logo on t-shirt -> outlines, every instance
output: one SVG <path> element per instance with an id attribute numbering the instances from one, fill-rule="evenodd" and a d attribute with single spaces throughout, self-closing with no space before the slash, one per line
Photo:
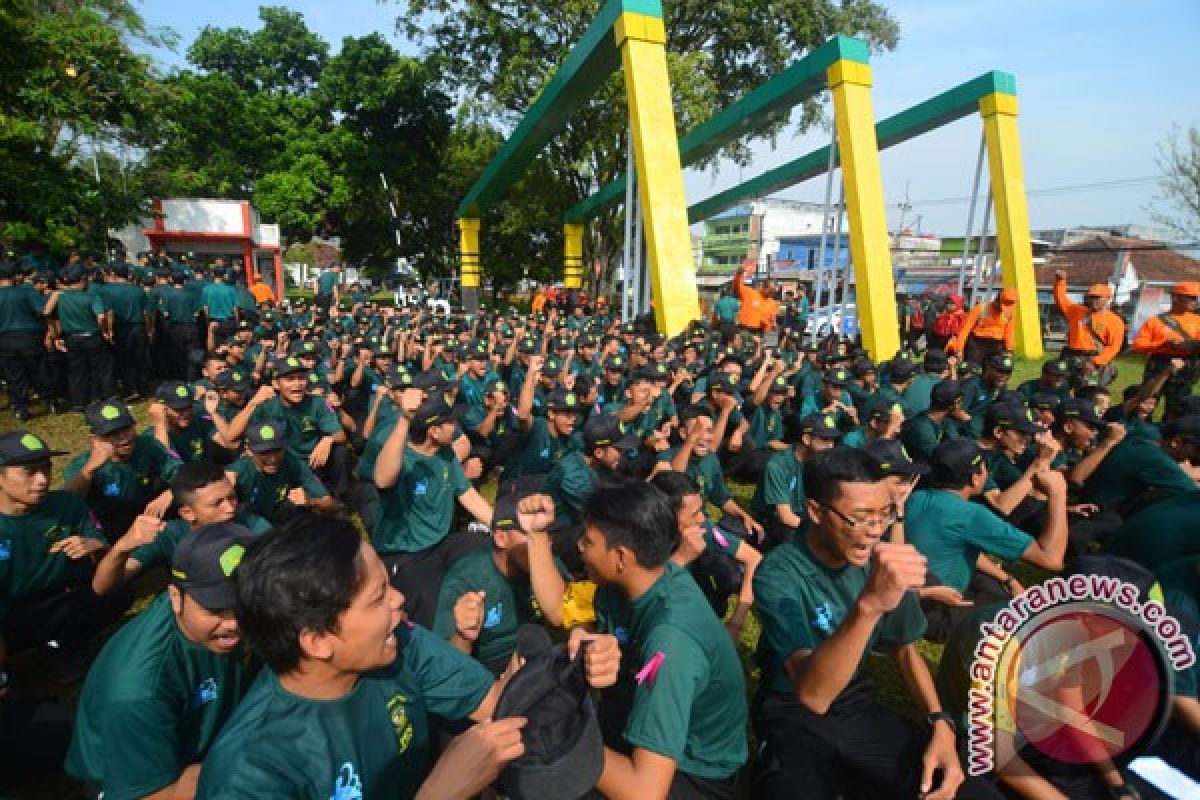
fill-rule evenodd
<path id="1" fill-rule="evenodd" d="M 7 560 L 11 558 L 11 540 L 4 540 L 0 542 L 0 560 Z"/>
<path id="2" fill-rule="evenodd" d="M 421 480 L 414 485 L 413 490 L 414 495 L 419 496 L 423 496 L 427 494 L 428 488 L 428 484 L 425 480 Z"/>
<path id="3" fill-rule="evenodd" d="M 406 709 L 406 697 L 402 694 L 396 694 L 388 701 L 387 706 L 390 722 L 396 732 L 398 752 L 403 754 L 410 746 L 413 736 L 413 728 Z"/>
<path id="4" fill-rule="evenodd" d="M 207 678 L 200 683 L 195 689 L 193 697 L 193 708 L 199 708 L 207 703 L 217 699 L 219 694 L 218 685 L 215 678 Z"/>
<path id="5" fill-rule="evenodd" d="M 120 493 L 120 484 L 117 479 L 112 482 L 104 485 L 103 490 L 103 495 L 110 497 L 118 496 Z"/>
<path id="6" fill-rule="evenodd" d="M 813 625 L 824 634 L 829 635 L 833 634 L 833 615 L 827 604 L 823 604 L 816 607 L 814 611 Z"/>
<path id="7" fill-rule="evenodd" d="M 499 625 L 503 615 L 503 603 L 501 602 L 487 610 L 484 623 L 483 625 L 484 629 L 490 629 Z"/>
<path id="8" fill-rule="evenodd" d="M 330 800 L 363 800 L 364 795 L 361 778 L 357 774 L 352 762 L 345 762 L 340 766 Z"/>

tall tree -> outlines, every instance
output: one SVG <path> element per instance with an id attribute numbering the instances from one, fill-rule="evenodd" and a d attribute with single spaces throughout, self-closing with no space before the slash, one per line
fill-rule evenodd
<path id="1" fill-rule="evenodd" d="M 1160 145 L 1157 162 L 1162 174 L 1160 180 L 1160 195 L 1151 210 L 1151 215 L 1154 220 L 1170 229 L 1175 234 L 1193 241 L 1200 237 L 1200 129 L 1193 125 L 1184 130 L 1176 126 Z"/>
<path id="2" fill-rule="evenodd" d="M 897 25 L 880 4 L 867 0 L 744 0 L 740 2 L 680 2 L 664 3 L 668 38 L 668 64 L 674 94 L 676 122 L 681 134 L 699 124 L 835 33 L 864 36 L 877 48 L 891 49 L 897 40 Z M 603 0 L 560 0 L 554 3 L 533 4 L 516 0 L 406 0 L 406 11 L 397 26 L 426 47 L 429 57 L 437 60 L 455 92 L 470 98 L 483 123 L 511 130 L 594 18 Z M 572 188 L 571 202 L 580 200 L 624 172 L 628 117 L 621 75 L 615 75 L 569 122 L 543 153 L 546 165 Z M 618 211 L 608 212 L 592 223 L 591 256 L 612 268 L 616 261 Z M 744 164 L 749 158 L 748 141 L 781 135 L 790 120 L 782 118 L 727 149 L 724 154 Z M 821 120 L 821 104 L 813 98 L 791 115 L 799 131 Z"/>

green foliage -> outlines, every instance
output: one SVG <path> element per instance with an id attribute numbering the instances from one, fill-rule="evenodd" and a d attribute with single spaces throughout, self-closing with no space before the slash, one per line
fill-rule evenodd
<path id="1" fill-rule="evenodd" d="M 1152 218 L 1181 237 L 1193 240 L 1200 235 L 1200 128 L 1192 124 L 1186 131 L 1175 125 L 1166 140 L 1160 143 L 1157 161 L 1161 174 L 1159 203 L 1150 210 Z"/>
<path id="2" fill-rule="evenodd" d="M 897 26 L 881 5 L 869 0 L 710 0 L 706 2 L 664 2 L 668 37 L 668 63 L 674 96 L 676 123 L 681 133 L 691 129 L 771 77 L 803 53 L 838 33 L 863 36 L 878 48 L 891 49 L 897 40 Z M 504 128 L 515 125 L 589 25 L 603 0 L 560 0 L 554 3 L 530 3 L 513 0 L 409 0 L 397 27 L 425 45 L 452 87 L 470 86 L 469 111 L 476 124 Z M 569 201 L 579 201 L 624 172 L 628 117 L 622 78 L 615 74 L 573 118 L 542 154 L 547 171 L 569 188 Z M 608 212 L 595 222 L 588 248 L 592 259 L 614 266 L 619 245 L 617 212 Z M 744 164 L 749 158 L 748 142 L 752 139 L 778 136 L 789 122 L 784 118 L 729 148 L 725 154 Z M 812 126 L 822 117 L 816 100 L 802 105 L 793 116 L 799 130 Z M 496 254 L 484 247 L 484 267 Z M 542 185 L 527 181 L 528 188 L 538 194 Z M 510 198 L 520 204 L 520 186 Z"/>

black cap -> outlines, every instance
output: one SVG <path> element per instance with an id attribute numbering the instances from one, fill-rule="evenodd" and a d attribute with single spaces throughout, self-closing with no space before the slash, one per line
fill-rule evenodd
<path id="1" fill-rule="evenodd" d="M 1035 392 L 1029 400 L 1029 406 L 1033 409 L 1056 412 L 1059 408 L 1063 399 L 1060 395 L 1050 392 Z"/>
<path id="2" fill-rule="evenodd" d="M 1200 440 L 1200 415 L 1189 415 L 1176 418 L 1164 425 L 1162 429 L 1162 435 L 1164 439 L 1181 438 L 1196 440 Z"/>
<path id="3" fill-rule="evenodd" d="M 235 606 L 234 571 L 240 564 L 247 546 L 254 538 L 254 534 L 246 527 L 233 523 L 220 523 L 202 527 L 189 533 L 177 544 L 172 557 L 171 582 L 203 607 L 213 611 L 223 611 Z"/>
<path id="4" fill-rule="evenodd" d="M 91 433 L 98 436 L 103 436 L 137 424 L 124 402 L 114 399 L 99 401 L 89 406 L 84 413 L 84 419 Z"/>
<path id="5" fill-rule="evenodd" d="M 509 393 L 509 386 L 507 382 L 500 378 L 496 377 L 487 381 L 484 388 L 485 394 L 491 394 L 497 392 L 502 392 Z"/>
<path id="6" fill-rule="evenodd" d="M 929 468 L 925 465 L 912 461 L 902 444 L 898 440 L 881 438 L 873 441 L 864 446 L 863 450 L 878 462 L 881 469 L 886 475 L 900 475 L 904 476 L 923 475 L 929 472 Z"/>
<path id="7" fill-rule="evenodd" d="M 915 363 L 906 359 L 897 359 L 892 362 L 889 370 L 889 374 L 891 382 L 904 382 L 913 376 L 916 371 L 917 367 Z"/>
<path id="8" fill-rule="evenodd" d="M 251 424 L 247 430 L 247 438 L 249 449 L 253 452 L 258 453 L 269 452 L 282 449 L 287 446 L 287 439 L 286 424 L 280 419 L 265 419 Z"/>
<path id="9" fill-rule="evenodd" d="M 866 420 L 869 421 L 882 418 L 888 418 L 896 410 L 903 412 L 902 406 L 896 400 L 881 396 L 876 396 L 869 401 L 866 407 Z"/>
<path id="10" fill-rule="evenodd" d="M 849 374 L 844 368 L 836 367 L 828 370 L 824 373 L 823 378 L 824 382 L 834 386 L 844 386 L 849 380 Z"/>
<path id="11" fill-rule="evenodd" d="M 18 430 L 11 432 L 0 434 L 0 467 L 14 466 L 35 463 L 52 457 L 66 454 L 66 451 L 51 450 L 41 438 L 31 432 Z"/>
<path id="12" fill-rule="evenodd" d="M 538 353 L 538 344 L 536 340 L 532 338 L 523 338 L 518 344 L 518 352 L 528 355 Z"/>
<path id="13" fill-rule="evenodd" d="M 791 387 L 786 378 L 782 375 L 778 375 L 773 380 L 768 390 L 769 394 L 780 395 L 784 395 L 788 394 Z"/>
<path id="14" fill-rule="evenodd" d="M 1062 403 L 1057 412 L 1057 419 L 1058 423 L 1074 420 L 1083 422 L 1097 428 L 1106 428 L 1106 423 L 1097 413 L 1095 404 L 1090 400 L 1086 400 L 1075 398 L 1067 398 Z"/>
<path id="15" fill-rule="evenodd" d="M 194 404 L 193 395 L 186 383 L 175 381 L 168 381 L 160 384 L 154 396 L 168 407 L 178 411 L 192 408 Z"/>
<path id="16" fill-rule="evenodd" d="M 417 410 L 414 418 L 417 424 L 426 429 L 454 419 L 452 408 L 439 396 L 434 396 L 423 403 Z"/>
<path id="17" fill-rule="evenodd" d="M 443 374 L 438 369 L 431 369 L 422 372 L 413 377 L 412 382 L 413 387 L 430 392 L 436 391 L 444 387 L 447 383 Z"/>
<path id="18" fill-rule="evenodd" d="M 827 439 L 838 439 L 843 435 L 837 426 L 835 418 L 831 414 L 813 413 L 800 420 L 800 433 Z"/>
<path id="19" fill-rule="evenodd" d="M 290 355 L 295 356 L 318 357 L 320 349 L 318 343 L 311 340 L 297 340 L 290 345 L 289 352 Z"/>
<path id="20" fill-rule="evenodd" d="M 1012 355 L 1008 353 L 994 353 L 986 360 L 986 365 L 994 370 L 1006 373 L 1011 373 L 1014 369 L 1014 363 Z"/>
<path id="21" fill-rule="evenodd" d="M 1200 396 L 1192 395 L 1187 395 L 1177 400 L 1174 411 L 1177 416 L 1185 416 L 1200 415 Z"/>
<path id="22" fill-rule="evenodd" d="M 623 356 L 615 355 L 608 358 L 604 363 L 603 368 L 607 371 L 621 372 L 625 370 L 627 363 L 626 359 Z"/>
<path id="23" fill-rule="evenodd" d="M 491 523 L 491 529 L 493 533 L 497 531 L 520 531 L 521 529 L 518 521 L 517 508 L 519 497 L 515 491 L 510 491 L 498 495 L 493 506 L 493 517 Z"/>
<path id="24" fill-rule="evenodd" d="M 1069 371 L 1069 365 L 1064 359 L 1054 359 L 1043 363 L 1042 372 L 1049 375 L 1064 377 L 1068 375 Z"/>
<path id="25" fill-rule="evenodd" d="M 735 393 L 738 389 L 739 383 L 732 373 L 716 371 L 710 374 L 708 382 L 708 386 L 710 390 L 717 390 L 729 393 Z"/>
<path id="26" fill-rule="evenodd" d="M 923 366 L 924 371 L 928 373 L 936 373 L 941 372 L 948 368 L 948 356 L 943 350 L 937 349 L 932 349 L 927 352 L 924 357 Z"/>
<path id="27" fill-rule="evenodd" d="M 549 394 L 546 402 L 548 410 L 558 411 L 577 412 L 582 410 L 579 397 L 577 393 L 563 389 L 557 389 Z"/>
<path id="28" fill-rule="evenodd" d="M 988 408 L 985 418 L 985 429 L 989 431 L 996 426 L 1011 428 L 1023 433 L 1036 434 L 1043 432 L 1044 428 L 1033 420 L 1031 411 L 1022 405 L 1014 403 L 995 403 Z"/>
<path id="29" fill-rule="evenodd" d="M 471 360 L 488 360 L 489 356 L 487 347 L 484 343 L 476 342 L 469 345 L 464 349 L 463 354 L 464 359 Z"/>
<path id="30" fill-rule="evenodd" d="M 227 370 L 219 375 L 216 382 L 218 388 L 236 391 L 247 391 L 254 386 L 253 375 L 250 373 L 240 368 L 233 368 Z"/>
<path id="31" fill-rule="evenodd" d="M 852 374 L 856 377 L 862 377 L 870 373 L 877 372 L 877 368 L 874 362 L 869 359 L 861 359 L 852 364 Z"/>
<path id="32" fill-rule="evenodd" d="M 637 436 L 633 431 L 625 431 L 620 421 L 614 416 L 610 414 L 598 414 L 587 420 L 583 427 L 583 435 L 585 451 L 590 453 L 595 447 L 612 446 L 620 450 L 628 450 L 636 448 L 640 442 Z"/>
<path id="33" fill-rule="evenodd" d="M 960 383 L 955 380 L 942 380 L 931 389 L 931 408 L 943 410 L 953 408 L 956 403 L 962 400 L 963 395 Z"/>
<path id="34" fill-rule="evenodd" d="M 402 365 L 394 365 L 383 378 L 385 385 L 389 388 L 412 388 L 414 384 L 413 377 L 406 367 Z"/>
<path id="35" fill-rule="evenodd" d="M 82 266 L 78 264 L 74 264 L 63 269 L 61 276 L 63 283 L 70 284 L 74 284 L 80 282 L 84 277 L 84 270 Z"/>
<path id="36" fill-rule="evenodd" d="M 963 437 L 945 440 L 935 448 L 931 458 L 932 478 L 935 483 L 955 486 L 966 484 L 984 462 L 981 450 L 973 440 Z"/>
<path id="37" fill-rule="evenodd" d="M 497 720 L 520 715 L 528 720 L 521 732 L 525 753 L 505 766 L 501 778 L 507 796 L 516 800 L 539 800 L 550 797 L 581 797 L 594 787 L 601 775 L 604 759 L 604 747 L 596 711 L 583 671 L 584 658 L 570 659 L 564 645 L 553 646 L 545 629 L 535 625 L 522 625 L 518 632 L 518 652 L 524 660 L 523 666 L 514 673 L 499 697 L 494 716 Z"/>
<path id="38" fill-rule="evenodd" d="M 308 367 L 301 363 L 295 355 L 288 355 L 290 356 L 276 358 L 272 363 L 273 374 L 277 377 L 281 377 L 298 373 L 306 373 L 310 371 Z"/>

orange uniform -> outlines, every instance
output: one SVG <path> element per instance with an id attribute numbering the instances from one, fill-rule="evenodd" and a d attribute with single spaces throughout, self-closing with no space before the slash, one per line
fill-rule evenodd
<path id="1" fill-rule="evenodd" d="M 1111 310 L 1092 312 L 1087 306 L 1069 302 L 1066 279 L 1056 279 L 1053 294 L 1056 305 L 1067 321 L 1067 337 L 1066 346 L 1070 350 L 1094 354 L 1091 359 L 1095 366 L 1102 367 L 1108 364 L 1119 354 L 1125 335 L 1125 322 Z"/>
<path id="2" fill-rule="evenodd" d="M 1181 314 L 1162 314 L 1152 317 L 1146 321 L 1136 335 L 1131 347 L 1134 352 L 1155 356 L 1172 357 L 1187 357 L 1197 355 L 1197 350 L 1182 346 L 1185 339 L 1162 318 L 1171 317 L 1192 340 L 1200 340 L 1200 314 L 1188 312 Z"/>
<path id="3" fill-rule="evenodd" d="M 778 303 L 758 290 L 747 286 L 743 282 L 743 273 L 740 271 L 735 274 L 734 283 L 735 292 L 742 305 L 737 319 L 739 325 L 753 330 L 766 331 L 773 328 L 778 310 Z"/>
<path id="4" fill-rule="evenodd" d="M 1012 351 L 1015 343 L 1015 317 L 1013 306 L 1007 306 L 994 301 L 978 304 L 968 313 L 958 334 L 946 349 L 951 352 L 964 353 L 967 341 L 972 334 L 982 339 L 1003 341 L 1005 350 Z"/>
<path id="5" fill-rule="evenodd" d="M 270 286 L 265 283 L 260 281 L 255 283 L 249 287 L 249 291 L 255 298 L 257 304 L 269 303 L 273 303 L 275 299 L 274 294 Z"/>

